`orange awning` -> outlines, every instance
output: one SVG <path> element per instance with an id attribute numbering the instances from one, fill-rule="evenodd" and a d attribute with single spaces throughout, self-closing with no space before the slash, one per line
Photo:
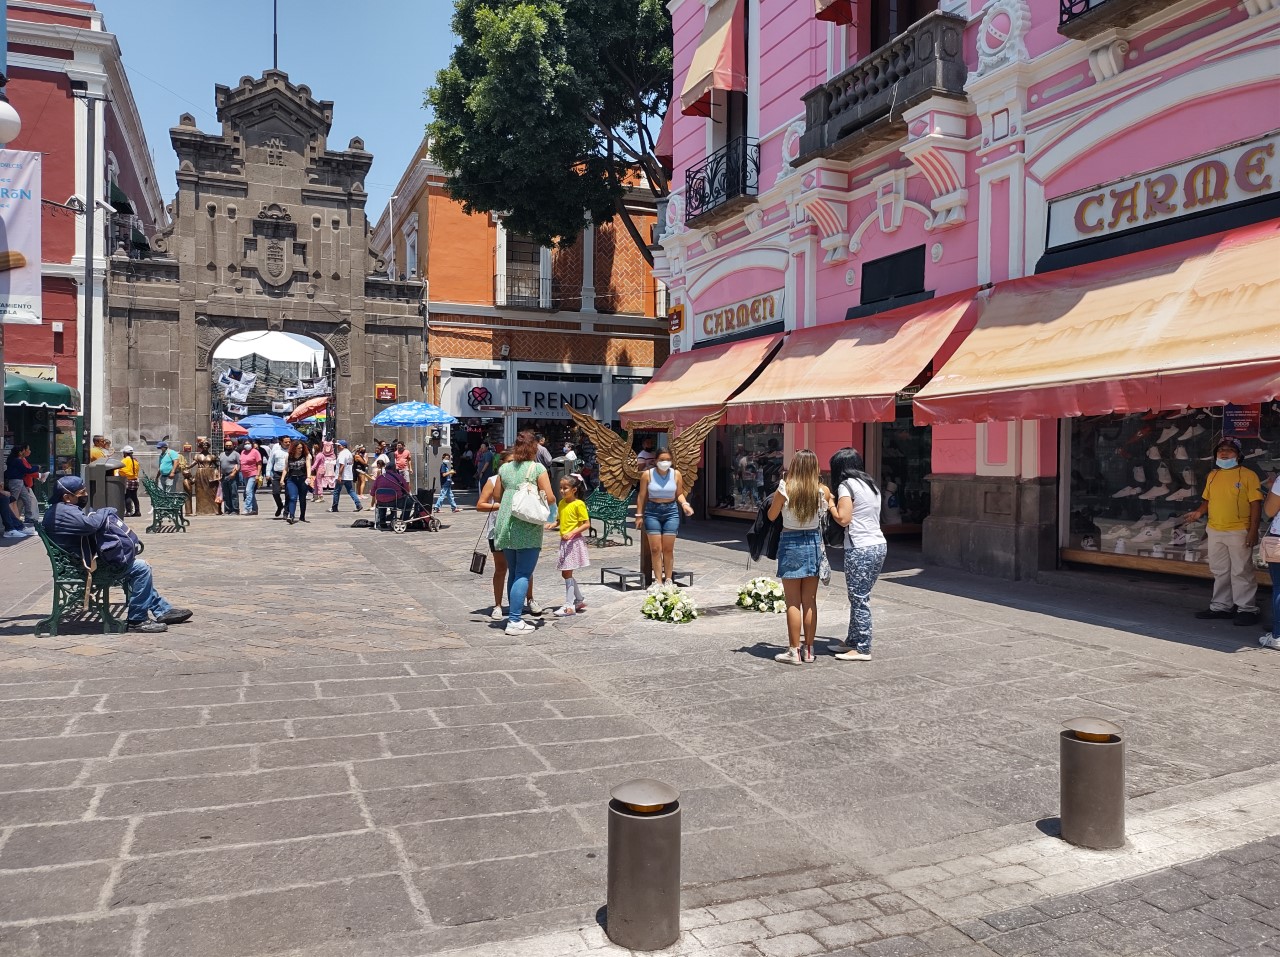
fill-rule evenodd
<path id="1" fill-rule="evenodd" d="M 650 382 L 618 411 L 624 426 L 631 428 L 641 423 L 662 423 L 670 425 L 685 426 L 722 407 L 733 394 L 738 391 L 773 353 L 782 337 L 777 334 L 671 355 Z"/>
<path id="2" fill-rule="evenodd" d="M 682 112 L 686 115 L 711 116 L 711 93 L 712 89 L 744 91 L 746 87 L 743 0 L 716 0 L 707 10 L 701 39 L 696 49 L 681 92 Z"/>
<path id="3" fill-rule="evenodd" d="M 673 144 L 673 132 L 674 112 L 669 106 L 663 119 L 654 149 L 654 155 L 665 170 L 672 170 L 674 153 Z"/>
<path id="4" fill-rule="evenodd" d="M 915 398 L 915 421 L 920 424 L 1049 418 L 1254 403 L 1270 400 L 1280 392 L 1280 219 L 1105 261 L 1006 282 L 995 287 L 976 327 L 954 355 Z"/>
<path id="5" fill-rule="evenodd" d="M 978 308 L 972 291 L 906 306 L 869 317 L 799 330 L 789 335 L 778 353 L 755 380 L 728 404 L 728 422 L 738 424 L 793 422 L 852 422 L 893 421 L 898 393 L 917 379 L 962 322 L 971 325 Z"/>
<path id="6" fill-rule="evenodd" d="M 854 23 L 854 12 L 852 0 L 815 0 L 815 15 L 816 19 L 843 25 Z"/>

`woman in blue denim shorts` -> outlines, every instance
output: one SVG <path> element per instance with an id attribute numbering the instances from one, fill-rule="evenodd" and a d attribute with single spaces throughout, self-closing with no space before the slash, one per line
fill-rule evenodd
<path id="1" fill-rule="evenodd" d="M 820 482 L 817 457 L 811 450 L 800 450 L 795 453 L 784 479 L 780 481 L 770 501 L 768 516 L 771 522 L 781 517 L 783 525 L 777 553 L 778 575 L 783 584 L 789 645 L 788 650 L 774 657 L 779 663 L 795 665 L 814 661 L 814 644 L 817 620 L 816 600 L 821 566 L 825 553 L 821 527 L 821 519 L 834 505 L 829 490 Z"/>
<path id="2" fill-rule="evenodd" d="M 692 517 L 693 509 L 687 502 L 680 472 L 674 468 L 670 452 L 663 450 L 657 454 L 654 467 L 645 471 L 641 476 L 636 509 L 636 527 L 645 533 L 650 553 L 653 572 L 659 585 L 669 583 L 674 568 L 674 548 L 680 522 L 680 512 Z"/>

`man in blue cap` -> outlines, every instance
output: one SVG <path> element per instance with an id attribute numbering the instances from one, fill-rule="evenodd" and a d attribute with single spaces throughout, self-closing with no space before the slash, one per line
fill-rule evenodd
<path id="1" fill-rule="evenodd" d="M 54 543 L 72 555 L 84 555 L 86 545 L 93 549 L 93 538 L 103 529 L 112 511 L 97 511 L 84 509 L 89 494 L 82 478 L 73 475 L 60 478 L 55 487 L 54 500 L 42 519 L 44 529 Z M 129 594 L 127 620 L 128 630 L 149 633 L 165 632 L 169 624 L 184 623 L 192 617 L 192 611 L 173 607 L 155 591 L 152 569 L 143 559 L 137 557 L 128 570 Z"/>

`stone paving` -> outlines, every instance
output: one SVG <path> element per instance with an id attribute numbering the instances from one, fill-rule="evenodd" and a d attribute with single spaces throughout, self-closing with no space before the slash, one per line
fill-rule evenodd
<path id="1" fill-rule="evenodd" d="M 683 791 L 685 936 L 670 954 L 761 957 L 813 954 L 1269 954 L 1274 940 L 1280 762 L 1280 657 L 1237 629 L 1189 618 L 1204 599 L 1204 584 L 1165 585 L 1094 576 L 1015 585 L 917 567 L 903 548 L 876 592 L 877 640 L 873 662 L 776 666 L 782 619 L 734 609 L 735 587 L 750 575 L 732 524 L 693 527 L 677 552 L 706 616 L 691 626 L 666 626 L 639 619 L 640 592 L 623 594 L 584 575 L 590 611 L 512 643 L 484 615 L 488 585 L 466 571 L 480 517 L 464 511 L 441 534 L 392 535 L 348 528 L 353 515 L 317 511 L 306 526 L 249 518 L 197 519 L 191 533 L 145 536 L 163 594 L 196 610 L 196 620 L 159 636 L 107 636 L 87 625 L 54 639 L 32 638 L 32 623 L 47 612 L 46 563 L 37 540 L 0 550 L 0 954 L 388 957 L 450 952 L 471 956 L 619 952 L 602 937 L 607 788 L 633 776 L 661 777 Z M 1055 837 L 1057 723 L 1086 712 L 1124 725 L 1130 746 L 1130 846 L 1108 853 L 1071 849 Z M 820 636 L 840 636 L 848 610 L 838 578 L 822 595 Z M 635 546 L 593 550 L 595 564 L 636 564 Z M 549 548 L 536 580 L 543 601 L 560 590 Z"/>

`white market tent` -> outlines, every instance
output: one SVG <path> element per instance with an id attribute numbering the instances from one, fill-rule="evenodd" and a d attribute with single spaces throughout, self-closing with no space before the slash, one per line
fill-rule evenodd
<path id="1" fill-rule="evenodd" d="M 214 358 L 230 360 L 239 359 L 255 353 L 270 361 L 306 364 L 320 370 L 323 357 L 323 349 L 318 345 L 304 338 L 281 332 L 270 331 L 234 334 L 219 345 L 215 352 Z"/>

